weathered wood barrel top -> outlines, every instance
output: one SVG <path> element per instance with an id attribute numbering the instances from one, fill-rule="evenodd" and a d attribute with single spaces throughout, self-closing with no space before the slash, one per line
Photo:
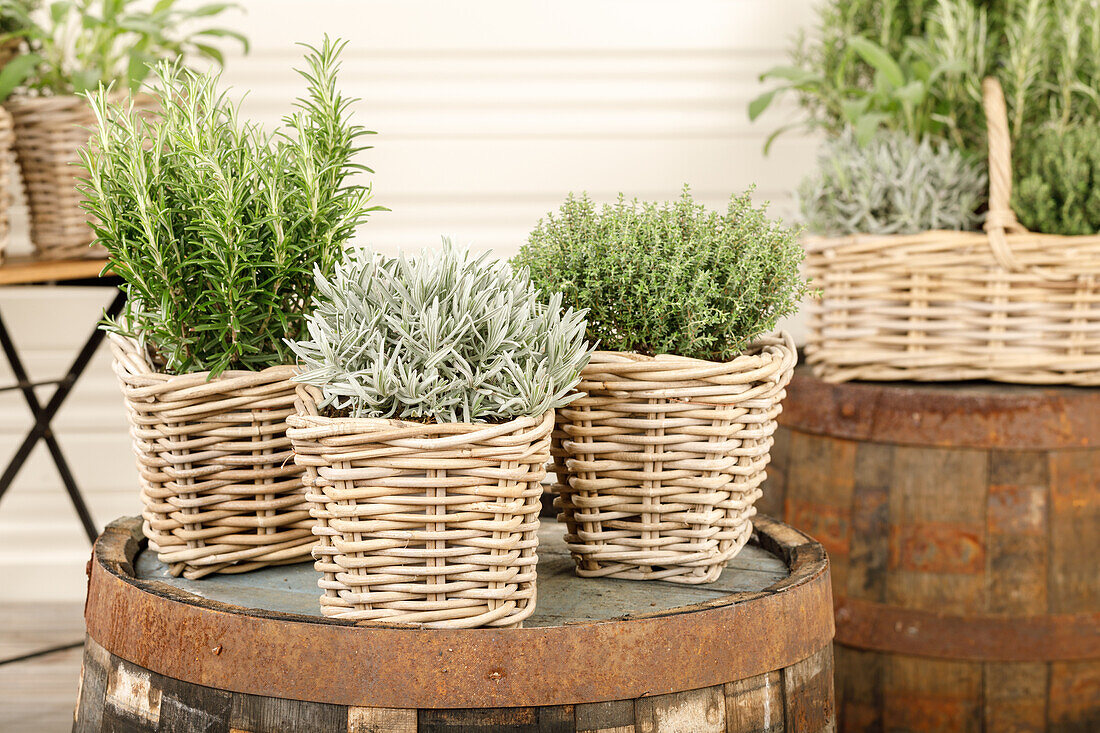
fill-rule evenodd
<path id="1" fill-rule="evenodd" d="M 713 586 L 576 578 L 558 523 L 546 520 L 540 533 L 538 610 L 522 629 L 432 630 L 380 625 L 358 626 L 320 617 L 315 571 L 305 564 L 195 581 L 171 577 L 142 544 L 138 520 L 119 520 L 98 540 L 91 564 L 86 616 L 88 635 L 75 730 L 98 730 L 120 725 L 143 729 L 366 731 L 557 730 L 673 731 L 830 731 L 833 721 L 831 640 L 833 631 L 828 564 L 821 546 L 802 533 L 766 517 L 758 517 L 756 537 Z"/>
<path id="2" fill-rule="evenodd" d="M 826 384 L 800 369 L 790 385 L 761 506 L 821 541 L 830 555 L 835 602 L 838 721 L 842 730 L 1100 730 L 1100 409 L 1100 390 L 984 384 Z"/>

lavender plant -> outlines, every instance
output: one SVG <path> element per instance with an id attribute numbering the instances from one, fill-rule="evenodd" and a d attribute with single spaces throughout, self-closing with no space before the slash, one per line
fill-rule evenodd
<path id="1" fill-rule="evenodd" d="M 968 230 L 976 227 L 980 219 L 977 211 L 986 196 L 987 177 L 982 163 L 965 155 L 945 142 L 933 143 L 927 138 L 917 142 L 903 132 L 881 131 L 863 146 L 851 131 L 825 142 L 819 152 L 816 172 L 804 180 L 799 191 L 799 201 L 804 223 L 813 233 L 835 236 L 857 233 L 880 234 L 903 234 L 935 229 Z"/>
<path id="2" fill-rule="evenodd" d="M 103 88 L 89 97 L 100 123 L 89 147 L 81 153 L 86 176 L 82 189 L 96 238 L 108 251 L 111 270 L 122 278 L 129 298 L 123 317 L 109 327 L 145 341 L 168 373 L 261 368 L 291 360 L 285 340 L 300 337 L 314 286 L 314 272 L 330 273 L 356 229 L 376 207 L 368 206 L 370 188 L 353 182 L 353 174 L 372 171 L 354 160 L 368 131 L 351 122 L 351 100 L 336 90 L 341 44 L 326 39 L 320 48 L 307 47 L 306 94 L 273 134 L 239 118 L 238 109 L 219 88 L 219 77 L 161 64 L 150 90 L 163 108 L 154 120 L 111 102 Z"/>
<path id="3" fill-rule="evenodd" d="M 584 310 L 563 309 L 561 293 L 553 293 L 545 302 L 524 268 L 515 269 L 484 254 L 475 256 L 444 239 L 442 248 L 408 256 L 387 257 L 369 250 L 355 253 L 329 276 L 318 268 L 312 314 L 307 319 L 308 337 L 289 343 L 303 372 L 295 380 L 321 388 L 324 398 L 319 406 L 347 416 L 429 420 L 440 422 L 491 422 L 538 415 L 571 402 L 578 395 L 571 393 L 591 352 L 585 340 Z"/>
<path id="4" fill-rule="evenodd" d="M 652 354 L 666 353 L 724 362 L 740 353 L 753 338 L 775 328 L 779 319 L 795 312 L 808 287 L 798 271 L 804 255 L 795 231 L 767 217 L 766 209 L 753 206 L 749 192 L 732 197 L 725 212 L 711 212 L 695 202 L 686 188 L 678 200 L 666 203 L 641 203 L 620 198 L 615 205 L 598 207 L 586 196 L 567 198 L 559 212 L 541 220 L 513 262 L 529 268 L 535 284 L 547 291 L 562 291 L 566 305 L 588 309 L 588 335 L 604 349 Z"/>

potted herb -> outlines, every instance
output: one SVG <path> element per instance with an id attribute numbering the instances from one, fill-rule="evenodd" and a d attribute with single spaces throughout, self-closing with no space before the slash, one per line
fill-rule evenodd
<path id="1" fill-rule="evenodd" d="M 0 0 L 0 103 L 4 102 L 18 86 L 24 82 L 36 62 L 33 57 L 22 54 L 24 39 L 33 28 L 29 15 L 35 4 L 27 0 Z M 9 211 L 13 197 L 14 133 L 12 116 L 4 109 L 0 107 L 0 263 L 9 243 L 10 227 Z"/>
<path id="2" fill-rule="evenodd" d="M 327 40 L 307 54 L 307 92 L 274 135 L 240 119 L 238 110 L 219 89 L 219 77 L 161 64 L 148 90 L 162 110 L 154 121 L 110 100 L 103 90 L 89 96 L 100 126 L 83 154 L 85 207 L 92 216 L 96 242 L 107 249 L 110 269 L 122 278 L 129 302 L 117 323 L 106 324 L 137 454 L 147 538 L 171 571 L 192 578 L 308 559 L 314 540 L 299 467 L 294 465 L 284 419 L 293 412 L 291 352 L 283 340 L 304 335 L 304 312 L 314 293 L 313 271 L 330 274 L 357 226 L 367 218 L 369 191 L 349 178 L 365 168 L 353 160 L 367 131 L 351 123 L 349 101 L 336 88 L 340 45 Z"/>
<path id="3" fill-rule="evenodd" d="M 304 468 L 320 543 L 316 550 L 324 615 L 361 622 L 388 622 L 452 628 L 519 626 L 534 610 L 538 517 L 555 410 L 578 398 L 572 391 L 589 356 L 582 311 L 563 309 L 557 293 L 545 301 L 524 270 L 458 249 L 445 240 L 441 249 L 392 258 L 364 251 L 338 267 L 330 278 L 318 273 L 315 309 L 308 319 L 308 336 L 291 345 L 300 362 L 297 413 L 288 418 L 296 461 Z"/>
<path id="4" fill-rule="evenodd" d="M 566 540 L 581 576 L 663 580 L 692 584 L 713 582 L 748 539 L 782 399 L 797 358 L 790 335 L 773 333 L 779 319 L 795 312 L 807 286 L 798 271 L 803 255 L 795 232 L 767 218 L 764 210 L 753 206 L 748 194 L 732 197 L 726 212 L 708 212 L 685 191 L 679 200 L 662 204 L 625 201 L 599 208 L 586 197 L 569 197 L 559 211 L 539 223 L 515 261 L 530 268 L 533 283 L 548 291 L 562 291 L 565 304 L 588 310 L 588 338 L 600 342 L 576 389 L 585 395 L 558 412 L 558 505 L 567 528 Z"/>
<path id="5" fill-rule="evenodd" d="M 151 6 L 138 0 L 54 0 L 43 14 L 22 13 L 29 53 L 19 59 L 17 72 L 24 89 L 5 103 L 14 120 L 16 148 L 30 210 L 31 239 L 39 256 L 53 258 L 103 256 L 103 250 L 88 250 L 92 237 L 77 188 L 79 152 L 87 143 L 96 120 L 83 95 L 103 87 L 112 90 L 120 101 L 133 94 L 136 107 L 154 110 L 153 99 L 136 94 L 158 60 L 171 60 L 183 63 L 194 56 L 221 64 L 223 53 L 210 42 L 223 37 L 235 38 L 247 47 L 244 37 L 233 31 L 200 25 L 233 5 L 228 3 L 215 3 L 185 9 L 175 0 L 163 0 Z M 9 3 L 7 7 L 18 9 L 21 3 Z"/>
<path id="6" fill-rule="evenodd" d="M 862 0 L 830 0 L 822 6 L 819 32 L 800 43 L 792 63 L 764 74 L 776 85 L 750 104 L 750 117 L 761 115 L 779 94 L 793 92 L 806 113 L 801 121 L 827 133 L 818 172 L 804 185 L 803 213 L 813 236 L 806 241 L 808 274 L 823 285 L 823 297 L 811 307 L 806 355 L 818 376 L 834 382 L 855 379 L 945 381 L 977 379 L 1044 384 L 1100 385 L 1100 344 L 1092 337 L 1100 322 L 1092 306 L 1100 296 L 1094 276 L 1100 266 L 1100 160 L 1096 153 L 1100 115 L 1100 4 L 1076 0 L 983 3 L 975 0 L 913 0 L 886 4 Z M 988 187 L 977 168 L 988 158 Z"/>

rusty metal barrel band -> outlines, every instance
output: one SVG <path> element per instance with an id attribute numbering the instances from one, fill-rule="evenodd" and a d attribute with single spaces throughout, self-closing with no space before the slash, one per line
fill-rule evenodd
<path id="1" fill-rule="evenodd" d="M 166 676 L 209 687 L 265 696 L 347 705 L 402 708 L 446 708 L 532 706 L 609 701 L 709 687 L 791 666 L 828 645 L 834 635 L 828 562 L 821 547 L 805 535 L 764 516 L 755 523 L 763 544 L 778 546 L 791 568 L 791 576 L 762 592 L 737 595 L 664 613 L 603 622 L 523 629 L 426 630 L 388 626 L 359 627 L 339 621 L 237 608 L 176 591 L 162 583 L 134 579 L 131 565 L 140 545 L 140 520 L 115 523 L 98 540 L 90 567 L 89 593 L 85 612 L 89 636 L 117 657 Z"/>
<path id="2" fill-rule="evenodd" d="M 922 446 L 992 449 L 1057 450 L 1100 446 L 1100 389 L 973 383 L 958 384 L 886 383 L 829 383 L 815 378 L 807 368 L 799 368 L 790 384 L 779 423 L 795 431 L 857 441 Z"/>
<path id="3" fill-rule="evenodd" d="M 896 606 L 854 598 L 838 598 L 836 602 L 836 643 L 865 650 L 952 660 L 986 662 L 1049 662 L 1100 659 L 1100 613 L 1060 614 L 1020 617 L 993 615 L 958 616 Z"/>

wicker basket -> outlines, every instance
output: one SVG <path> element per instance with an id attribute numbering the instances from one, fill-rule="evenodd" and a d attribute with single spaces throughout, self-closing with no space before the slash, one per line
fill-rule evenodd
<path id="1" fill-rule="evenodd" d="M 783 397 L 796 361 L 796 350 L 789 334 L 763 337 L 753 348 L 730 362 L 718 363 L 673 356 L 648 357 L 614 352 L 596 352 L 576 389 L 588 394 L 560 411 L 555 437 L 556 503 L 566 527 L 566 539 L 580 576 L 656 580 L 693 584 L 713 582 L 750 537 L 755 510 Z"/>
<path id="2" fill-rule="evenodd" d="M 315 540 L 300 468 L 294 463 L 285 420 L 293 412 L 294 386 L 289 380 L 296 370 L 292 367 L 274 367 L 257 372 L 231 371 L 209 380 L 207 372 L 173 376 L 157 372 L 134 340 L 110 333 L 115 369 L 122 389 L 138 463 L 146 538 L 173 574 L 195 579 L 214 573 L 240 573 L 267 566 L 309 561 Z"/>
<path id="3" fill-rule="evenodd" d="M 14 190 L 17 184 L 14 173 L 14 161 L 12 149 L 14 138 L 12 118 L 4 109 L 0 107 L 0 262 L 2 262 L 10 240 L 10 213 Z"/>
<path id="4" fill-rule="evenodd" d="M 88 144 L 92 128 L 98 123 L 86 99 L 74 95 L 12 97 L 4 104 L 13 117 L 15 129 L 15 145 L 30 211 L 31 238 L 38 256 L 50 259 L 105 257 L 107 252 L 100 247 L 89 247 L 95 236 L 88 224 L 89 216 L 81 207 L 82 196 L 76 187 L 82 175 L 79 151 Z M 139 94 L 134 100 L 135 108 L 152 111 L 156 104 L 154 98 Z"/>
<path id="5" fill-rule="evenodd" d="M 980 379 L 1033 384 L 1100 385 L 1100 236 L 1061 236 L 1030 233 L 1020 225 L 1010 207 L 1012 178 L 1010 141 L 1003 93 L 997 80 L 987 79 L 983 85 L 989 139 L 990 205 L 984 233 L 933 231 L 913 235 L 861 236 L 807 240 L 807 272 L 824 296 L 811 306 L 806 356 L 816 375 L 828 381 L 867 380 L 947 381 Z"/>
<path id="6" fill-rule="evenodd" d="M 307 468 L 306 481 L 320 542 L 314 552 L 321 575 L 321 609 L 326 616 L 366 623 L 406 623 L 438 628 L 517 627 L 535 610 L 538 517 L 554 418 L 552 411 L 538 418 L 521 418 L 502 424 L 425 424 L 383 419 L 328 418 L 318 414 L 319 389 L 301 384 L 298 389 L 297 415 L 288 418 L 297 463 Z"/>

